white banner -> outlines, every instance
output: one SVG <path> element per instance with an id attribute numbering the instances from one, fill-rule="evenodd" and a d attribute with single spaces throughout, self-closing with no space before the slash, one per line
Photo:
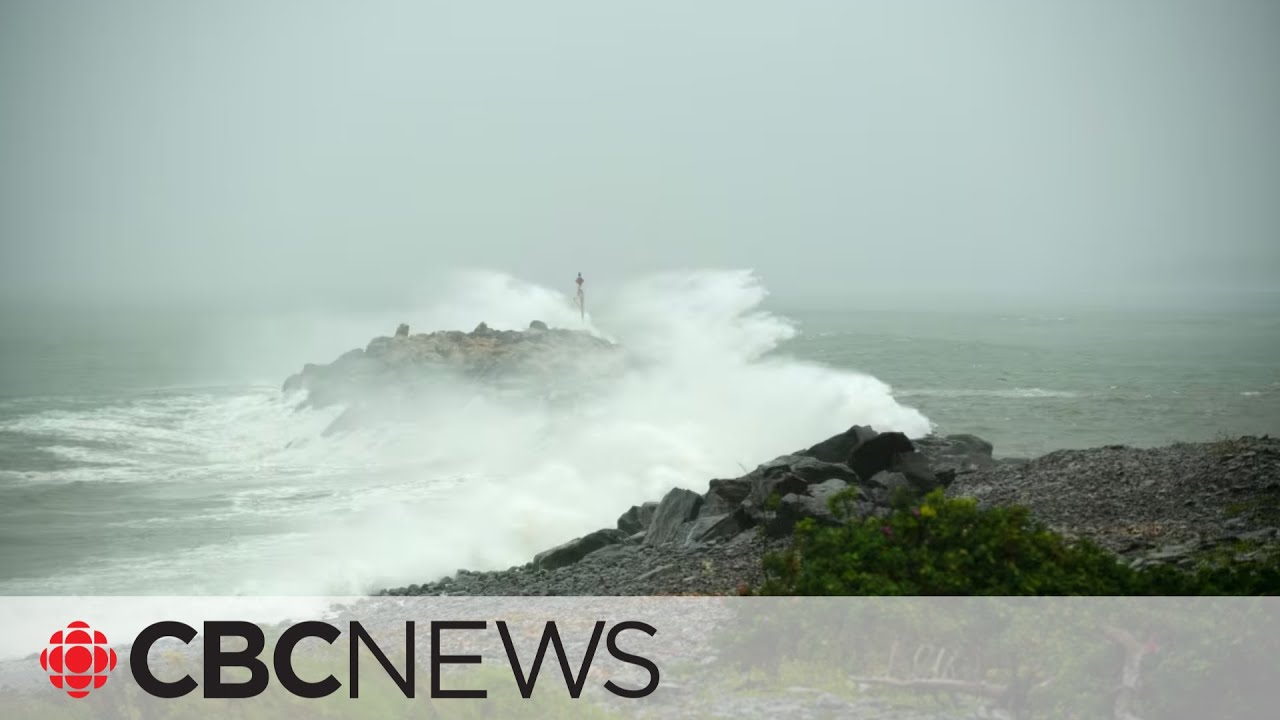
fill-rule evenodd
<path id="1" fill-rule="evenodd" d="M 1271 718 L 1280 702 L 1280 601 L 1274 598 L 748 598 L 737 597 L 413 598 L 0 597 L 0 718 L 419 717 L 649 717 L 1050 718 Z"/>

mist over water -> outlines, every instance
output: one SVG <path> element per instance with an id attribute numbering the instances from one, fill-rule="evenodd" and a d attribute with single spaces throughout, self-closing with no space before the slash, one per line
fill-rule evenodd
<path id="1" fill-rule="evenodd" d="M 894 400 L 889 386 L 868 375 L 828 367 L 772 352 L 798 332 L 791 321 L 759 309 L 767 292 L 749 272 L 699 271 L 645 277 L 597 299 L 589 291 L 585 323 L 565 294 L 494 272 L 466 272 L 438 287 L 436 296 L 408 318 L 414 330 L 469 329 L 482 320 L 496 329 L 523 328 L 534 318 L 562 327 L 582 327 L 621 343 L 627 356 L 624 371 L 553 404 L 531 395 L 507 396 L 456 383 L 394 421 L 326 437 L 321 433 L 340 409 L 293 411 L 299 398 L 282 397 L 277 385 L 160 389 L 110 397 L 6 400 L 0 422 L 10 460 L 0 465 L 4 544 L 0 594 L 72 593 L 344 594 L 427 580 L 463 567 L 482 570 L 526 562 L 535 552 L 611 523 L 628 505 L 658 498 L 674 485 L 702 491 L 712 477 L 731 477 L 779 454 L 802 448 L 857 423 L 921 435 L 932 427 L 923 414 Z M 367 335 L 390 332 L 389 326 L 368 329 Z"/>

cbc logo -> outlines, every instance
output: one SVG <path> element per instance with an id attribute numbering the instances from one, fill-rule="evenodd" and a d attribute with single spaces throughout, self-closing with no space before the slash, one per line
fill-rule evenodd
<path id="1" fill-rule="evenodd" d="M 40 654 L 40 665 L 48 674 L 53 687 L 65 690 L 72 698 L 84 698 L 94 689 L 101 688 L 105 683 L 109 673 L 117 664 L 116 652 L 107 645 L 107 639 L 104 633 L 91 629 L 86 622 L 76 621 L 71 623 L 64 629 L 53 633 L 46 648 Z"/>

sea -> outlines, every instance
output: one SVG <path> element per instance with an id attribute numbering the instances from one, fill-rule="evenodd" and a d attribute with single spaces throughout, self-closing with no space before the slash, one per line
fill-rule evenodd
<path id="1" fill-rule="evenodd" d="M 386 310 L 196 311 L 157 307 L 0 311 L 0 595 L 349 595 L 434 579 L 459 569 L 496 569 L 524 563 L 536 552 L 613 522 L 629 505 L 658 498 L 674 485 L 703 491 L 711 478 L 736 476 L 773 457 L 804 447 L 859 423 L 910 433 L 974 433 L 992 442 L 999 457 L 1030 457 L 1060 449 L 1116 444 L 1146 446 L 1280 432 L 1280 310 L 1138 310 L 876 310 L 855 306 L 788 310 L 750 273 L 703 271 L 643 278 L 595 301 L 583 318 L 565 293 L 494 273 L 470 279 L 461 291 L 417 307 Z M 602 390 L 597 386 L 569 405 L 505 400 L 460 386 L 410 419 L 329 436 L 323 431 L 342 408 L 308 409 L 280 389 L 283 380 L 309 362 L 327 362 L 406 321 L 413 330 L 525 327 L 534 319 L 587 330 L 616 341 L 641 360 Z"/>

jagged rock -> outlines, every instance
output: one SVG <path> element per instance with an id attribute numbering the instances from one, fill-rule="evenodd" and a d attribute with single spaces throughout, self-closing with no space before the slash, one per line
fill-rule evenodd
<path id="1" fill-rule="evenodd" d="M 1280 440 L 1242 438 L 1228 442 L 1171 445 L 1160 448 L 1062 450 L 1018 465 L 999 460 L 988 470 L 957 474 L 951 495 L 975 497 L 983 507 L 1015 504 L 1030 507 L 1037 518 L 1069 536 L 1094 539 L 1138 565 L 1168 563 L 1185 567 L 1198 562 L 1202 552 L 1226 553 L 1239 560 L 1275 551 L 1280 485 Z M 389 590 L 379 594 L 552 595 L 699 593 L 732 593 L 740 587 L 754 588 L 764 581 L 760 558 L 787 545 L 788 539 L 768 537 L 804 517 L 823 517 L 829 497 L 843 489 L 854 492 L 854 516 L 885 516 L 889 488 L 913 488 L 909 476 L 891 469 L 862 480 L 850 468 L 808 456 L 816 464 L 796 466 L 795 456 L 783 456 L 736 481 L 759 481 L 766 472 L 779 473 L 800 490 L 777 497 L 773 511 L 754 509 L 775 526 L 762 533 L 738 525 L 752 523 L 750 497 L 732 513 L 699 512 L 713 500 L 710 492 L 701 503 L 687 491 L 672 491 L 684 505 L 677 511 L 668 503 L 677 537 L 658 545 L 641 544 L 645 532 L 637 532 L 621 543 L 608 543 L 570 566 L 548 570 L 527 566 Z M 846 477 L 821 478 L 821 474 L 842 468 Z M 929 440 L 918 442 L 916 451 L 928 457 Z M 941 482 L 954 468 L 933 469 Z M 1197 501 L 1190 509 L 1182 503 L 1191 497 Z"/>
<path id="2" fill-rule="evenodd" d="M 871 482 L 875 490 L 883 491 L 883 499 L 888 502 L 897 492 L 912 490 L 912 482 L 902 473 L 885 470 L 878 473 L 872 477 Z"/>
<path id="3" fill-rule="evenodd" d="M 762 465 L 743 478 L 751 482 L 751 490 L 748 499 L 753 505 L 762 505 L 773 495 L 781 496 L 792 492 L 803 493 L 809 485 L 835 478 L 854 483 L 858 482 L 858 476 L 849 466 L 838 463 L 826 462 L 805 456 L 789 455 L 780 457 Z"/>
<path id="4" fill-rule="evenodd" d="M 846 463 L 856 447 L 877 436 L 877 432 L 870 427 L 855 425 L 845 431 L 796 454 L 810 457 L 827 462 Z"/>
<path id="5" fill-rule="evenodd" d="M 534 320 L 530 323 L 529 328 L 530 330 L 545 331 L 549 329 L 546 323 L 542 321 L 538 320 Z"/>
<path id="6" fill-rule="evenodd" d="M 702 502 L 702 496 L 687 489 L 674 488 L 660 501 L 649 526 L 644 541 L 645 545 L 659 545 L 676 540 L 679 536 L 680 528 L 684 523 L 695 519 Z"/>
<path id="7" fill-rule="evenodd" d="M 624 542 L 627 538 L 627 533 L 614 529 L 601 529 L 536 555 L 532 563 L 535 568 L 551 570 L 573 564 L 595 551 L 607 546 Z"/>
<path id="8" fill-rule="evenodd" d="M 748 529 L 754 524 L 742 508 L 738 508 L 730 512 L 718 515 L 701 515 L 690 524 L 685 539 L 685 544 L 700 543 L 705 543 L 735 536 Z"/>
<path id="9" fill-rule="evenodd" d="M 704 496 L 704 502 L 699 513 L 700 516 L 723 515 L 737 509 L 750 494 L 752 482 L 746 477 L 733 479 L 714 479 L 710 481 L 708 491 Z"/>
<path id="10" fill-rule="evenodd" d="M 992 444 L 977 436 L 969 434 L 952 434 L 944 437 L 930 436 L 913 441 L 916 450 L 926 457 L 931 468 L 938 474 L 948 471 L 955 473 L 966 473 L 990 469 L 994 465 Z"/>
<path id="11" fill-rule="evenodd" d="M 804 518 L 813 518 L 824 524 L 835 524 L 834 517 L 825 506 L 810 497 L 796 494 L 790 494 L 783 497 L 771 522 L 766 526 L 770 537 L 780 537 L 791 533 L 794 529 L 795 524 Z"/>
<path id="12" fill-rule="evenodd" d="M 849 464 L 861 478 L 871 478 L 882 472 L 899 473 L 907 479 L 912 490 L 918 493 L 924 493 L 938 487 L 948 485 L 954 478 L 954 470 L 949 470 L 940 478 L 934 471 L 927 456 L 916 451 L 913 442 L 902 433 L 891 432 L 877 435 L 856 446 L 850 455 Z"/>
<path id="13" fill-rule="evenodd" d="M 925 493 L 943 485 L 938 475 L 933 472 L 927 459 L 919 453 L 914 451 L 899 455 L 892 467 L 894 471 L 903 474 L 911 484 L 913 490 L 919 493 Z M 948 478 L 954 478 L 953 472 Z"/>
<path id="14" fill-rule="evenodd" d="M 604 382 L 624 359 L 612 343 L 583 331 L 550 329 L 534 332 L 496 331 L 481 323 L 473 333 L 446 331 L 409 335 L 406 324 L 399 327 L 394 337 L 376 337 L 364 348 L 351 350 L 327 365 L 308 364 L 284 383 L 287 392 L 306 391 L 307 397 L 302 406 L 319 408 L 339 404 L 359 409 L 346 419 L 363 423 L 394 418 L 394 413 L 414 411 L 442 390 L 456 387 L 459 379 L 481 382 L 481 388 L 512 389 L 538 397 L 561 392 L 582 392 L 594 382 Z"/>
<path id="15" fill-rule="evenodd" d="M 816 484 L 832 478 L 838 478 L 852 483 L 857 482 L 860 476 L 847 464 L 836 462 L 828 462 L 802 456 L 791 456 L 788 461 L 791 473 L 805 480 L 806 484 Z"/>
<path id="16" fill-rule="evenodd" d="M 777 508 L 766 524 L 766 530 L 771 537 L 780 537 L 792 533 L 796 523 L 805 518 L 811 518 L 823 525 L 837 525 L 850 519 L 833 511 L 830 506 L 831 497 L 849 487 L 848 483 L 840 479 L 834 478 L 823 482 L 809 486 L 804 494 L 796 493 L 786 495 L 781 498 Z M 854 514 L 859 516 L 866 513 L 868 506 L 866 494 L 859 490 L 860 500 L 855 503 Z"/>
<path id="17" fill-rule="evenodd" d="M 847 489 L 850 485 L 845 481 L 837 478 L 833 478 L 821 483 L 810 486 L 808 490 L 809 496 L 826 505 L 832 496 Z"/>
<path id="18" fill-rule="evenodd" d="M 409 324 L 402 323 L 398 325 L 395 335 L 395 337 L 400 338 L 407 338 L 409 335 Z"/>
<path id="19" fill-rule="evenodd" d="M 880 472 L 892 469 L 901 454 L 914 452 L 914 446 L 904 434 L 899 432 L 890 432 L 877 435 L 856 446 L 849 456 L 848 464 L 859 477 L 870 478 Z"/>
<path id="20" fill-rule="evenodd" d="M 647 502 L 640 505 L 633 506 L 621 515 L 617 520 L 617 528 L 622 531 L 631 534 L 647 530 L 659 503 L 655 502 Z"/>

